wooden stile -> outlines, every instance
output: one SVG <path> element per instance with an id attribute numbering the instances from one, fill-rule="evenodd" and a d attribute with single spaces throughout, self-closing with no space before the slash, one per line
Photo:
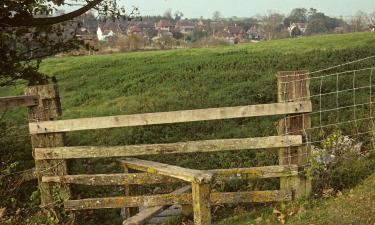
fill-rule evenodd
<path id="1" fill-rule="evenodd" d="M 228 150 L 265 149 L 286 147 L 302 145 L 302 136 L 298 135 L 296 136 L 285 136 L 265 137 L 241 139 L 213 140 L 186 142 L 167 144 L 134 145 L 124 146 L 100 147 L 91 146 L 75 147 L 40 148 L 35 148 L 35 159 L 39 160 L 52 159 L 64 159 L 89 158 L 127 157 L 160 154 L 175 154 L 205 152 L 214 152 Z"/>
<path id="2" fill-rule="evenodd" d="M 62 132 L 110 128 L 136 126 L 140 126 L 162 124 L 178 123 L 214 120 L 239 118 L 289 114 L 311 112 L 312 108 L 311 101 L 303 101 L 299 102 L 281 103 L 259 105 L 205 109 L 180 111 L 171 112 L 153 113 L 117 116 L 90 118 L 53 121 L 34 122 L 29 124 L 29 129 L 31 134 L 36 134 Z"/>
<path id="3" fill-rule="evenodd" d="M 310 79 L 308 71 L 294 71 L 290 72 L 281 72 L 277 74 L 278 84 L 278 102 L 282 103 L 285 102 L 291 102 L 306 101 L 310 99 Z M 311 128 L 311 117 L 302 113 L 295 115 L 290 115 L 279 121 L 277 129 L 279 135 L 302 135 L 305 139 L 307 134 L 306 130 Z M 309 150 L 309 146 L 306 145 L 298 147 L 281 148 L 279 151 L 279 161 L 280 165 L 289 165 L 293 164 L 302 167 L 308 164 Z M 301 176 L 296 177 L 281 178 L 280 183 L 281 189 L 284 190 L 292 189 L 294 192 L 294 197 L 299 198 L 310 195 L 311 191 L 311 181 L 305 177 Z"/>
<path id="4" fill-rule="evenodd" d="M 141 206 L 148 207 L 168 205 L 191 205 L 193 202 L 191 194 L 161 194 L 163 195 L 142 196 L 120 197 L 100 198 L 96 198 L 76 200 L 68 200 L 64 202 L 65 209 L 70 210 L 104 209 L 130 207 L 137 207 Z M 218 193 L 210 193 L 210 199 L 211 205 L 247 203 L 262 203 L 284 201 L 290 201 L 292 198 L 292 191 L 280 191 L 276 190 L 274 191 L 264 191 L 242 192 Z"/>

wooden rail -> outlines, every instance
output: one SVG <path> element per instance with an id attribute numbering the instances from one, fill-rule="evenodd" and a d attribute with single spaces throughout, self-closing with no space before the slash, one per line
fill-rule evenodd
<path id="1" fill-rule="evenodd" d="M 188 182 L 192 182 L 200 184 L 203 183 L 210 183 L 213 178 L 213 174 L 209 172 L 205 171 L 189 169 L 171 165 L 155 162 L 137 159 L 130 158 L 122 161 L 129 168 L 137 171 L 141 171 L 154 174 L 163 175 L 170 177 L 179 179 Z"/>
<path id="2" fill-rule="evenodd" d="M 227 150 L 240 150 L 261 149 L 278 148 L 296 146 L 302 146 L 302 136 L 286 136 L 264 137 L 257 138 L 237 139 L 211 140 L 165 144 L 138 145 L 102 147 L 67 147 L 45 148 L 36 148 L 34 156 L 35 160 L 58 159 L 96 158 L 121 157 L 127 157 L 147 155 L 166 154 L 209 152 L 215 152 Z"/>
<path id="3" fill-rule="evenodd" d="M 178 204 L 183 205 L 192 205 L 192 194 L 160 194 L 162 195 L 144 196 L 114 197 L 108 198 L 96 198 L 77 200 L 68 200 L 64 202 L 65 209 L 70 210 L 74 210 L 114 208 L 135 207 L 143 206 L 146 207 L 150 207 L 168 205 L 174 205 Z M 279 191 L 264 191 L 242 192 L 216 193 L 211 193 L 209 201 L 210 201 L 211 205 L 249 203 L 262 203 L 284 201 L 290 201 L 292 198 L 292 191 Z"/>
<path id="4" fill-rule="evenodd" d="M 22 96 L 18 96 L 4 97 L 0 97 L 0 109 L 2 109 L 14 107 L 27 107 L 34 106 L 38 105 L 39 101 L 39 100 L 38 96 L 29 95 L 26 95 Z"/>
<path id="5" fill-rule="evenodd" d="M 123 173 L 121 174 L 107 174 L 85 175 L 76 175 L 54 176 L 46 176 L 42 177 L 42 182 L 62 183 L 71 184 L 76 184 L 98 186 L 106 186 L 111 185 L 116 186 L 129 185 L 155 184 L 168 183 L 177 183 L 182 182 L 177 179 L 161 175 L 146 173 L 130 173 L 132 174 Z M 214 180 L 250 179 L 260 179 L 284 177 L 297 176 L 298 174 L 298 167 L 294 165 L 289 166 L 285 165 L 286 166 L 268 166 L 264 167 L 242 168 L 228 169 L 208 170 L 207 172 L 214 174 Z"/>
<path id="6" fill-rule="evenodd" d="M 31 123 L 29 125 L 29 129 L 31 134 L 53 133 L 86 130 L 110 128 L 136 126 L 178 123 L 226 119 L 253 117 L 272 115 L 279 115 L 301 113 L 312 112 L 312 106 L 311 101 L 304 101 L 302 102 L 280 103 L 271 104 L 218 108 L 180 111 L 155 113 L 116 116 L 78 119 L 52 121 L 47 121 Z"/>

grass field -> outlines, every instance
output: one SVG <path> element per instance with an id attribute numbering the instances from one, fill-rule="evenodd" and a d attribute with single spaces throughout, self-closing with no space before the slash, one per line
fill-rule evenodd
<path id="1" fill-rule="evenodd" d="M 288 70 L 306 70 L 313 71 L 365 57 L 375 55 L 375 33 L 356 33 L 358 34 L 331 35 L 271 41 L 254 44 L 197 49 L 176 50 L 93 56 L 53 58 L 44 61 L 40 71 L 57 78 L 59 84 L 64 118 L 75 118 L 114 115 L 215 107 L 233 106 L 276 102 L 276 72 Z M 217 121 L 157 126 L 115 129 L 70 133 L 67 137 L 67 145 L 109 145 L 174 142 L 179 141 L 226 138 L 258 137 L 277 134 L 274 123 L 278 118 L 257 118 L 255 119 L 238 119 L 227 121 Z M 181 156 L 176 160 L 172 157 L 148 157 L 163 162 L 172 162 L 183 166 L 201 169 L 210 169 L 236 167 L 263 166 L 277 163 L 277 154 L 266 154 L 261 151 L 241 151 L 234 154 L 228 153 L 197 155 L 192 154 Z M 12 143 L 11 137 L 5 141 L 0 140 L 1 144 L 12 147 L 5 151 L 2 157 L 8 157 L 17 149 L 19 155 L 12 158 L 26 165 L 32 164 L 31 152 L 28 138 L 19 144 Z M 107 172 L 116 170 L 116 164 L 100 161 L 86 165 L 83 161 L 79 161 L 72 172 Z M 11 123 L 25 124 L 26 110 L 13 109 L 6 112 L 5 117 Z M 374 66 L 375 59 L 343 67 L 329 72 L 335 72 Z M 0 96 L 17 95 L 22 93 L 23 85 L 15 87 L 0 88 Z M 253 185 L 252 188 L 261 189 L 278 186 L 273 182 L 265 184 L 261 182 Z M 23 124 L 17 133 L 27 135 L 27 127 Z M 226 189 L 235 189 L 238 184 L 230 184 Z M 88 196 L 103 192 L 91 190 Z M 86 191 L 78 186 L 77 190 Z M 318 89 L 318 85 L 311 88 Z M 363 178 L 363 173 L 358 179 Z M 112 192 L 113 196 L 118 192 Z"/>

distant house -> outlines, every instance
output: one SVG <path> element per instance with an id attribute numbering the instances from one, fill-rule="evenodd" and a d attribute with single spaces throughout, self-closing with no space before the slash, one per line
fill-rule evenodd
<path id="1" fill-rule="evenodd" d="M 130 26 L 127 30 L 127 35 L 129 36 L 133 35 L 137 35 L 142 36 L 143 34 L 143 29 L 141 27 L 137 26 Z"/>
<path id="2" fill-rule="evenodd" d="M 183 21 L 178 21 L 176 24 L 176 31 L 178 31 L 182 33 L 183 34 L 189 34 L 193 33 L 193 32 L 195 28 L 195 23 L 192 22 L 188 20 L 181 20 Z"/>
<path id="3" fill-rule="evenodd" d="M 163 19 L 159 21 L 160 22 L 155 23 L 155 30 L 157 30 L 159 32 L 171 32 L 173 31 L 175 27 L 173 23 L 172 22 L 168 20 Z"/>
<path id="4" fill-rule="evenodd" d="M 344 33 L 344 27 L 342 26 L 337 26 L 339 27 L 335 27 L 333 31 L 335 33 L 340 34 Z"/>
<path id="5" fill-rule="evenodd" d="M 97 33 L 97 37 L 99 41 L 104 41 L 108 40 L 109 37 L 113 37 L 114 36 L 114 32 L 111 30 L 106 30 L 102 31 L 102 30 L 98 25 Z"/>
<path id="6" fill-rule="evenodd" d="M 236 25 L 234 26 L 229 26 L 224 28 L 220 30 L 215 31 L 215 33 L 214 37 L 217 39 L 225 41 L 231 44 L 236 44 L 245 40 L 246 33 L 244 29 L 243 28 Z"/>
<path id="7" fill-rule="evenodd" d="M 259 25 L 255 25 L 251 27 L 246 33 L 248 37 L 248 39 L 252 40 L 259 41 L 263 39 L 264 39 L 265 33 L 264 29 L 260 26 Z"/>
<path id="8" fill-rule="evenodd" d="M 288 28 L 288 29 L 290 36 L 295 37 L 302 36 L 307 30 L 307 23 L 292 23 Z"/>
<path id="9" fill-rule="evenodd" d="M 237 38 L 243 38 L 245 33 L 244 29 L 243 28 L 236 25 L 235 26 L 231 26 L 226 28 L 226 30 L 232 37 Z"/>

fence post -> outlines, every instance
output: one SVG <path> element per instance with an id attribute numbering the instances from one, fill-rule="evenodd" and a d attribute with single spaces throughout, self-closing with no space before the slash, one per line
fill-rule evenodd
<path id="1" fill-rule="evenodd" d="M 192 186 L 193 210 L 194 212 L 194 224 L 197 225 L 211 225 L 211 215 L 210 194 L 210 184 L 202 184 L 194 183 L 193 181 Z"/>
<path id="2" fill-rule="evenodd" d="M 140 210 L 139 208 L 123 208 L 122 207 L 121 212 L 122 219 L 127 219 L 132 217 L 137 214 Z M 135 194 L 136 186 L 134 185 L 126 184 L 124 187 L 125 196 L 131 196 Z M 124 173 L 134 173 L 135 171 L 131 169 L 128 168 L 126 164 L 122 164 L 122 166 Z"/>
<path id="3" fill-rule="evenodd" d="M 311 126 L 311 118 L 309 115 L 301 114 L 292 115 L 288 116 L 278 122 L 278 135 L 303 135 L 305 144 L 301 147 L 281 148 L 279 151 L 279 165 L 298 165 L 300 172 L 308 163 L 310 152 L 310 148 L 306 143 L 308 136 L 307 131 Z M 278 88 L 278 102 L 288 102 L 310 100 L 310 77 L 308 71 L 292 71 L 290 72 L 280 72 L 277 74 Z M 280 178 L 280 186 L 281 190 L 288 190 L 292 189 L 294 198 L 299 198 L 310 195 L 311 191 L 311 180 L 301 175 L 296 177 Z"/>
<path id="4" fill-rule="evenodd" d="M 48 183 L 43 183 L 41 179 L 44 176 L 52 176 L 67 175 L 67 166 L 65 160 L 36 160 L 35 163 L 36 171 L 38 178 L 38 184 L 41 196 L 41 202 L 42 206 L 52 208 L 56 207 L 59 203 L 62 204 L 61 200 L 66 200 L 70 198 L 70 190 L 68 185 L 62 183 L 58 187 L 56 184 Z M 51 84 L 47 85 L 43 85 L 27 87 L 25 90 L 25 94 L 38 96 L 39 105 L 28 107 L 29 122 L 45 121 L 54 120 L 61 115 L 61 107 L 58 86 L 55 84 Z M 51 133 L 49 134 L 37 134 L 31 135 L 32 147 L 32 152 L 34 157 L 35 148 L 52 147 L 59 147 L 64 146 L 64 133 Z"/>

